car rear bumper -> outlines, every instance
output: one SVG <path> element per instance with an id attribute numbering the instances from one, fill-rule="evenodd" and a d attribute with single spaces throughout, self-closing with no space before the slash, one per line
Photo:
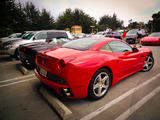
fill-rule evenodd
<path id="1" fill-rule="evenodd" d="M 84 98 L 88 95 L 84 94 L 80 94 L 82 93 L 80 92 L 84 90 L 84 87 L 82 86 L 76 86 L 71 83 L 67 83 L 69 84 L 67 85 L 58 84 L 50 80 L 49 80 L 45 77 L 44 77 L 38 73 L 39 72 L 35 69 L 34 71 L 37 77 L 40 81 L 54 90 L 58 95 L 63 97 L 72 99 L 77 98 Z"/>

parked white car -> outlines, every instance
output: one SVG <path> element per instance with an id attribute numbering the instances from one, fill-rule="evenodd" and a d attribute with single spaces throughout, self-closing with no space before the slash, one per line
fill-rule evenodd
<path id="1" fill-rule="evenodd" d="M 18 49 L 19 45 L 26 44 L 26 43 L 39 42 L 46 42 L 46 40 L 48 40 L 50 38 L 55 38 L 62 37 L 70 39 L 74 39 L 73 38 L 69 31 L 57 30 L 43 30 L 41 31 L 36 31 L 32 32 L 28 35 L 22 38 L 23 39 L 18 39 L 12 40 L 5 42 L 5 41 L 0 43 L 0 54 L 6 54 L 16 57 L 17 59 L 19 58 L 19 54 Z M 53 34 L 50 33 L 55 33 Z"/>

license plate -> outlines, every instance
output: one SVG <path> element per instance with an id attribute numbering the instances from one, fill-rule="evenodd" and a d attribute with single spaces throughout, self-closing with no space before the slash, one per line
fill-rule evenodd
<path id="1" fill-rule="evenodd" d="M 44 76 L 45 78 L 47 74 L 47 71 L 41 68 L 40 69 L 40 75 Z"/>

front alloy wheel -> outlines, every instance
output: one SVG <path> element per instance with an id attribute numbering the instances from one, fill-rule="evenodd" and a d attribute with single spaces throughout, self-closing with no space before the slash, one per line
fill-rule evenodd
<path id="1" fill-rule="evenodd" d="M 154 60 L 153 56 L 149 55 L 148 55 L 145 61 L 144 66 L 142 71 L 145 72 L 149 71 L 150 69 L 151 71 L 151 67 L 152 68 L 154 64 Z"/>
<path id="2" fill-rule="evenodd" d="M 98 99 L 103 97 L 107 92 L 110 86 L 111 77 L 110 72 L 106 69 L 101 69 L 97 71 L 94 75 L 90 83 L 89 90 L 89 96 L 93 99 Z"/>

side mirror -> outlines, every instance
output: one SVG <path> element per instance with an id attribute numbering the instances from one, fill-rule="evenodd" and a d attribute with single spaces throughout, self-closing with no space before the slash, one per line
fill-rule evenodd
<path id="1" fill-rule="evenodd" d="M 33 39 L 34 40 L 36 40 L 35 36 Z"/>
<path id="2" fill-rule="evenodd" d="M 138 52 L 138 49 L 135 47 L 132 48 L 133 52 Z"/>

